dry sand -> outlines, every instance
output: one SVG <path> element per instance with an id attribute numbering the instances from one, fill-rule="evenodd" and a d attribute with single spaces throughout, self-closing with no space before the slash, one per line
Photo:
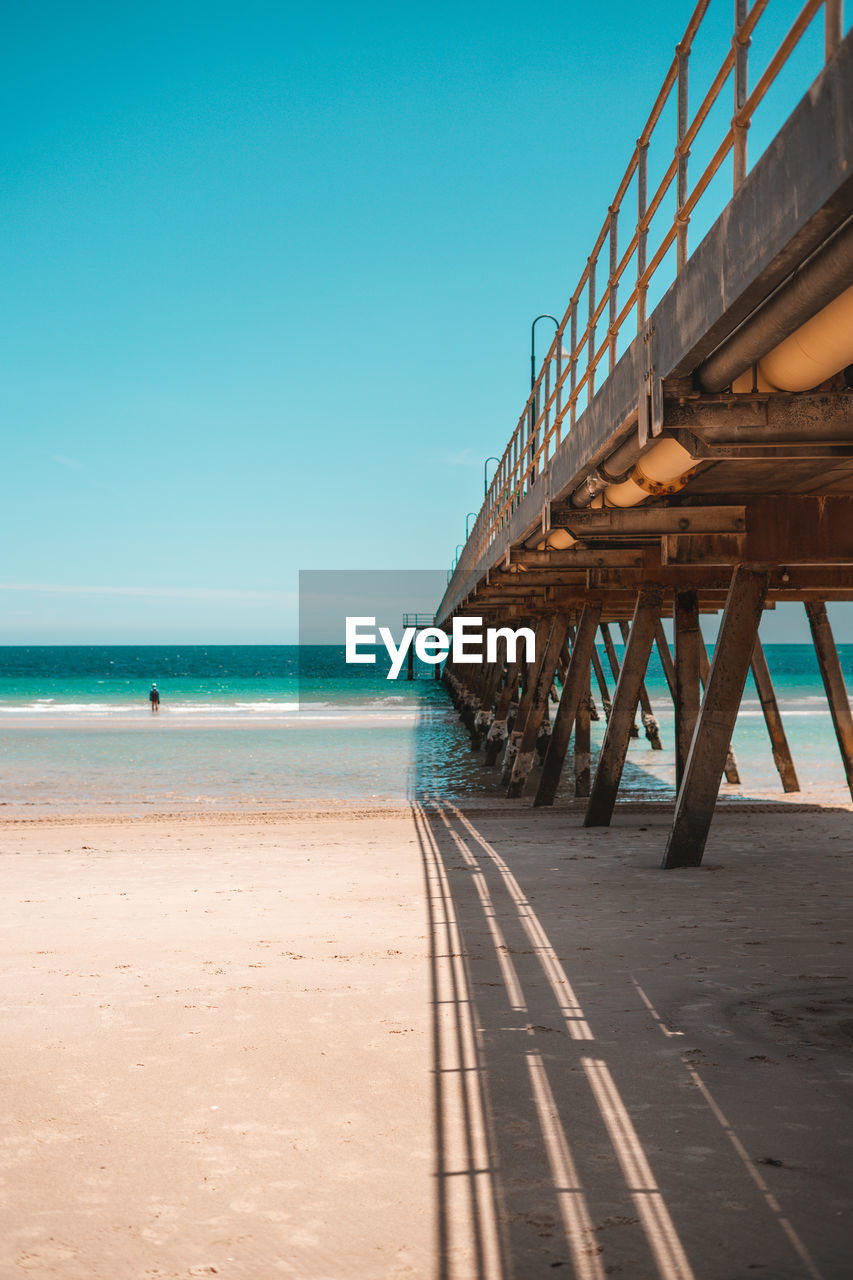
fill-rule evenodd
<path id="1" fill-rule="evenodd" d="M 622 812 L 611 829 L 584 831 L 579 812 L 428 807 L 428 811 L 6 822 L 0 828 L 7 911 L 3 935 L 0 1276 L 106 1280 L 202 1276 L 462 1280 L 546 1276 L 731 1280 L 741 1276 L 841 1278 L 851 1274 L 851 1027 L 849 892 L 853 850 L 850 810 L 721 811 L 700 870 L 658 871 L 668 818 L 661 810 Z"/>

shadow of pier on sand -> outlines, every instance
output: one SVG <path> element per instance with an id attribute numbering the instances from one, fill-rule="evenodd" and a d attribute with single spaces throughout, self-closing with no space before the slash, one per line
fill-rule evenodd
<path id="1" fill-rule="evenodd" d="M 619 955 L 620 913 L 631 897 L 616 905 L 606 934 L 590 947 L 592 918 L 583 901 L 584 876 L 577 878 L 557 911 L 545 871 L 558 856 L 543 832 L 541 856 L 531 851 L 517 864 L 509 841 L 497 837 L 505 823 L 426 795 L 412 803 L 425 876 L 430 931 L 438 1280 L 521 1280 L 553 1273 L 593 1280 L 612 1275 L 641 1280 L 724 1280 L 762 1268 L 776 1278 L 823 1275 L 708 1088 L 692 1041 L 659 1012 Z M 647 882 L 655 873 L 646 865 L 636 870 Z M 572 930 L 572 905 L 577 905 L 578 932 Z M 598 967 L 578 952 L 597 952 Z"/>

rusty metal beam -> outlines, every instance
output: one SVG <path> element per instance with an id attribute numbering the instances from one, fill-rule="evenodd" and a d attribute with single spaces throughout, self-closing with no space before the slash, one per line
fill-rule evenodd
<path id="1" fill-rule="evenodd" d="M 746 527 L 746 506 L 740 505 L 689 506 L 685 505 L 581 510 L 566 508 L 551 511 L 552 526 L 570 529 L 580 539 L 589 537 L 640 534 L 659 535 L 666 534 L 742 532 Z M 558 552 L 539 552 L 540 557 L 563 554 Z"/>
<path id="2" fill-rule="evenodd" d="M 603 549 L 599 550 L 579 545 L 577 549 L 571 548 L 560 551 L 543 551 L 520 549 L 512 549 L 504 569 L 504 574 L 514 566 L 521 568 L 539 567 L 554 570 L 586 569 L 613 566 L 643 566 L 643 554 L 633 549 Z"/>
<path id="3" fill-rule="evenodd" d="M 636 590 L 643 581 L 653 578 L 665 589 L 674 590 L 696 588 L 702 593 L 701 602 L 711 593 L 726 593 L 731 580 L 732 564 L 690 564 L 666 565 L 654 571 L 637 572 L 632 570 L 602 570 L 589 577 L 587 588 L 592 591 Z M 853 564 L 796 564 L 786 560 L 783 556 L 768 556 L 759 561 L 767 566 L 770 577 L 769 593 L 794 598 L 798 591 L 813 592 L 822 590 L 853 592 Z M 679 544 L 690 539 L 678 539 Z"/>
<path id="4" fill-rule="evenodd" d="M 746 442 L 709 443 L 698 440 L 694 433 L 672 432 L 676 439 L 700 461 L 717 461 L 736 460 L 745 464 L 771 461 L 828 462 L 846 461 L 853 458 L 853 443 L 829 441 L 793 441 L 782 443 L 770 441 L 750 443 Z"/>
<path id="5" fill-rule="evenodd" d="M 703 591 L 714 591 L 727 593 L 731 578 L 731 566 L 727 564 L 718 564 L 690 566 L 669 566 L 652 563 L 646 565 L 642 571 L 622 568 L 613 568 L 590 571 L 587 575 L 587 589 L 591 591 L 612 591 L 619 588 L 636 591 L 643 582 L 653 580 L 659 583 L 663 589 L 681 589 L 692 586 Z"/>
<path id="6" fill-rule="evenodd" d="M 682 430 L 692 431 L 694 440 L 707 445 L 785 443 L 792 441 L 836 442 L 849 440 L 853 397 L 850 390 L 788 393 L 751 392 L 718 396 L 706 396 L 679 388 L 675 396 L 669 396 L 664 386 L 664 426 L 669 434 Z"/>
<path id="7" fill-rule="evenodd" d="M 666 536 L 663 541 L 665 564 L 672 565 L 694 563 L 723 564 L 742 557 L 753 563 L 791 567 L 800 565 L 835 566 L 853 566 L 853 497 L 843 496 L 820 497 L 808 496 L 764 496 L 751 499 L 748 508 L 748 527 L 744 534 Z"/>
<path id="8" fill-rule="evenodd" d="M 543 614 L 564 611 L 577 615 L 585 602 L 596 597 L 602 601 L 604 619 L 609 622 L 622 621 L 631 617 L 638 588 L 651 579 L 662 585 L 667 609 L 672 602 L 675 592 L 694 588 L 700 591 L 700 612 L 716 612 L 724 607 L 731 574 L 731 565 L 667 565 L 654 571 L 615 569 L 590 571 L 586 585 L 535 580 L 524 590 L 513 588 L 484 590 L 468 608 L 485 617 L 528 621 Z M 768 563 L 770 582 L 765 608 L 774 608 L 777 601 L 853 600 L 853 564 L 827 565 L 782 563 Z"/>

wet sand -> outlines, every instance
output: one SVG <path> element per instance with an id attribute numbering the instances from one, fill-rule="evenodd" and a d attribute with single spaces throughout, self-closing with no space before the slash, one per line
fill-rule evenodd
<path id="1" fill-rule="evenodd" d="M 566 1276 L 643 1278 L 838 1277 L 849 1275 L 853 1165 L 849 893 L 853 842 L 850 808 L 755 807 L 718 813 L 702 869 L 658 871 L 669 815 L 654 805 L 621 812 L 611 829 L 583 830 L 579 811 L 432 806 L 319 814 L 84 818 L 0 824 L 7 908 L 3 939 L 0 1278 L 39 1274 L 71 1280 L 295 1276 L 317 1280 Z"/>

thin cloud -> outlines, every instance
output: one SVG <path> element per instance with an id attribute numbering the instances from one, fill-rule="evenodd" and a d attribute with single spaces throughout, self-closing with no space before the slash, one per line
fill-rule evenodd
<path id="1" fill-rule="evenodd" d="M 82 473 L 85 469 L 83 464 L 76 460 L 60 454 L 48 454 L 49 459 L 61 467 L 77 473 Z"/>
<path id="2" fill-rule="evenodd" d="M 442 461 L 449 465 L 456 466 L 470 466 L 476 463 L 478 459 L 471 448 L 466 448 L 456 453 L 445 455 Z"/>
<path id="3" fill-rule="evenodd" d="M 263 590 L 211 587 L 165 587 L 24 583 L 0 583 L 0 591 L 19 592 L 54 593 L 73 595 L 91 595 L 208 600 L 263 601 L 291 601 L 296 599 L 296 593 L 291 591 Z"/>

